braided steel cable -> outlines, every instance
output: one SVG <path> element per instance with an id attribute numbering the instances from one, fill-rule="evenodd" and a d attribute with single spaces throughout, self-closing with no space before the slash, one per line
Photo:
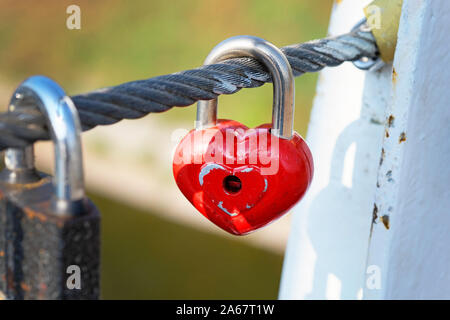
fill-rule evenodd
<path id="1" fill-rule="evenodd" d="M 210 100 L 221 94 L 232 94 L 243 88 L 251 88 L 258 87 L 267 82 L 271 82 L 271 76 L 261 64 L 252 58 L 234 58 L 217 64 L 207 65 L 194 69 L 148 79 L 135 81 L 71 97 L 78 111 L 84 132 L 98 125 L 108 125 L 113 124 L 123 119 L 137 119 L 154 112 L 164 112 L 175 106 L 188 106 L 199 100 Z M 317 72 L 328 66 L 337 66 L 346 61 L 356 61 L 364 57 L 375 58 L 379 55 L 373 34 L 365 28 L 361 27 L 346 34 L 289 46 L 281 48 L 288 60 L 296 77 L 308 72 Z M 43 117 L 36 108 L 31 107 L 16 111 L 0 114 L 0 150 L 11 147 L 23 147 L 38 140 L 45 140 L 50 138 Z"/>

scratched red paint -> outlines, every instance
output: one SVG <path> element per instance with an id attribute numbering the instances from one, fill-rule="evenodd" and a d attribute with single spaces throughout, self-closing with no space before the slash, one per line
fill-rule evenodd
<path id="1" fill-rule="evenodd" d="M 313 175 L 313 161 L 311 153 L 305 141 L 295 132 L 291 140 L 275 137 L 270 132 L 270 124 L 262 125 L 252 130 L 236 121 L 228 120 L 219 120 L 216 126 L 208 129 L 208 137 L 201 147 L 193 148 L 194 135 L 199 133 L 193 130 L 181 141 L 176 150 L 174 158 L 173 170 L 174 176 L 179 188 L 186 197 L 198 210 L 203 215 L 222 229 L 234 235 L 243 235 L 254 231 L 268 224 L 281 217 L 301 199 L 310 185 Z M 234 137 L 230 146 L 224 137 L 232 130 Z M 277 170 L 272 175 L 268 167 L 277 162 Z M 264 140 L 268 142 L 263 145 L 259 144 L 256 146 L 250 142 Z M 208 161 L 208 154 L 214 156 L 215 161 Z M 271 148 L 275 143 L 277 148 Z"/>

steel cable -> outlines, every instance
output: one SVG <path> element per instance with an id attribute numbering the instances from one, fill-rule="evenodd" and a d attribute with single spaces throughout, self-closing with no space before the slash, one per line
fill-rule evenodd
<path id="1" fill-rule="evenodd" d="M 237 58 L 227 60 L 221 63 L 204 66 L 194 69 L 147 79 L 129 82 L 116 86 L 110 87 L 71 97 L 78 111 L 83 130 L 88 130 L 98 125 L 108 125 L 113 124 L 123 119 L 135 119 L 140 118 L 150 113 L 167 111 L 175 106 L 188 106 L 199 100 L 210 100 L 222 94 L 232 94 L 243 88 L 251 88 L 258 87 L 271 80 L 270 75 L 261 64 L 251 58 Z M 281 48 L 290 63 L 295 76 L 299 76 L 307 72 L 317 72 L 328 66 L 337 66 L 346 61 L 355 61 L 364 57 L 377 58 L 378 51 L 373 34 L 362 27 L 346 34 L 289 46 Z M 0 150 L 10 147 L 23 147 L 38 140 L 49 139 L 49 134 L 42 115 L 34 108 L 26 108 L 22 110 L 0 114 Z"/>

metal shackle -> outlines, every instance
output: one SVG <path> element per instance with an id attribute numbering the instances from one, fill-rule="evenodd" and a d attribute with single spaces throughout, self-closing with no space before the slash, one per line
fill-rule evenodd
<path id="1" fill-rule="evenodd" d="M 81 141 L 80 135 L 81 128 L 77 110 L 71 100 L 57 83 L 45 76 L 33 76 L 21 83 L 14 93 L 11 99 L 9 108 L 10 112 L 23 108 L 37 107 L 45 117 L 47 127 L 54 145 L 54 153 L 55 165 L 53 181 L 55 192 L 52 203 L 57 214 L 75 214 L 83 205 L 85 197 Z M 6 151 L 5 159 L 14 159 L 15 167 L 27 167 L 34 166 L 33 146 L 29 146 L 24 149 L 12 148 Z"/>
<path id="2" fill-rule="evenodd" d="M 254 58 L 263 64 L 271 74 L 273 85 L 272 134 L 285 139 L 291 139 L 293 132 L 294 104 L 295 94 L 294 78 L 290 64 L 282 51 L 272 44 L 264 39 L 252 36 L 245 35 L 230 38 L 218 44 L 210 53 L 205 60 L 204 65 L 213 64 L 231 58 L 246 57 L 250 57 Z M 204 129 L 215 125 L 217 118 L 217 110 L 218 98 L 211 100 L 198 102 L 197 113 L 196 129 Z"/>

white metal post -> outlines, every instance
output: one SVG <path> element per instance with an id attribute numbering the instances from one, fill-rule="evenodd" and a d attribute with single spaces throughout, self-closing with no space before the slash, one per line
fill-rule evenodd
<path id="1" fill-rule="evenodd" d="M 448 22 L 450 18 L 450 0 L 404 0 L 394 67 L 387 65 L 381 71 L 363 74 L 349 64 L 322 72 L 318 85 L 308 136 L 316 164 L 315 179 L 305 199 L 296 207 L 284 264 L 280 290 L 280 299 L 352 299 L 431 298 L 450 298 L 450 251 L 447 247 L 450 240 L 450 130 L 450 62 L 448 34 Z M 329 33 L 344 33 L 359 16 L 364 2 L 344 0 L 334 6 Z"/>
<path id="2" fill-rule="evenodd" d="M 315 176 L 311 187 L 306 196 L 293 211 L 293 221 L 284 264 L 279 297 L 283 299 L 355 299 L 361 297 L 370 228 L 372 218 L 373 202 L 383 131 L 384 111 L 390 83 L 390 66 L 378 72 L 369 73 L 359 70 L 350 63 L 346 63 L 336 68 L 327 68 L 320 75 L 307 137 L 315 162 Z M 363 8 L 370 1 L 344 0 L 336 3 L 331 17 L 329 34 L 336 35 L 348 32 L 363 16 Z"/>
<path id="3" fill-rule="evenodd" d="M 379 274 L 368 274 L 363 297 L 370 299 L 450 299 L 450 172 L 450 43 L 449 39 L 450 1 L 446 0 L 423 1 L 419 0 L 404 0 L 392 79 L 393 95 L 387 110 L 387 120 L 382 152 L 383 160 L 378 173 L 378 187 L 375 197 L 378 219 L 374 224 L 370 242 L 368 265 Z"/>

